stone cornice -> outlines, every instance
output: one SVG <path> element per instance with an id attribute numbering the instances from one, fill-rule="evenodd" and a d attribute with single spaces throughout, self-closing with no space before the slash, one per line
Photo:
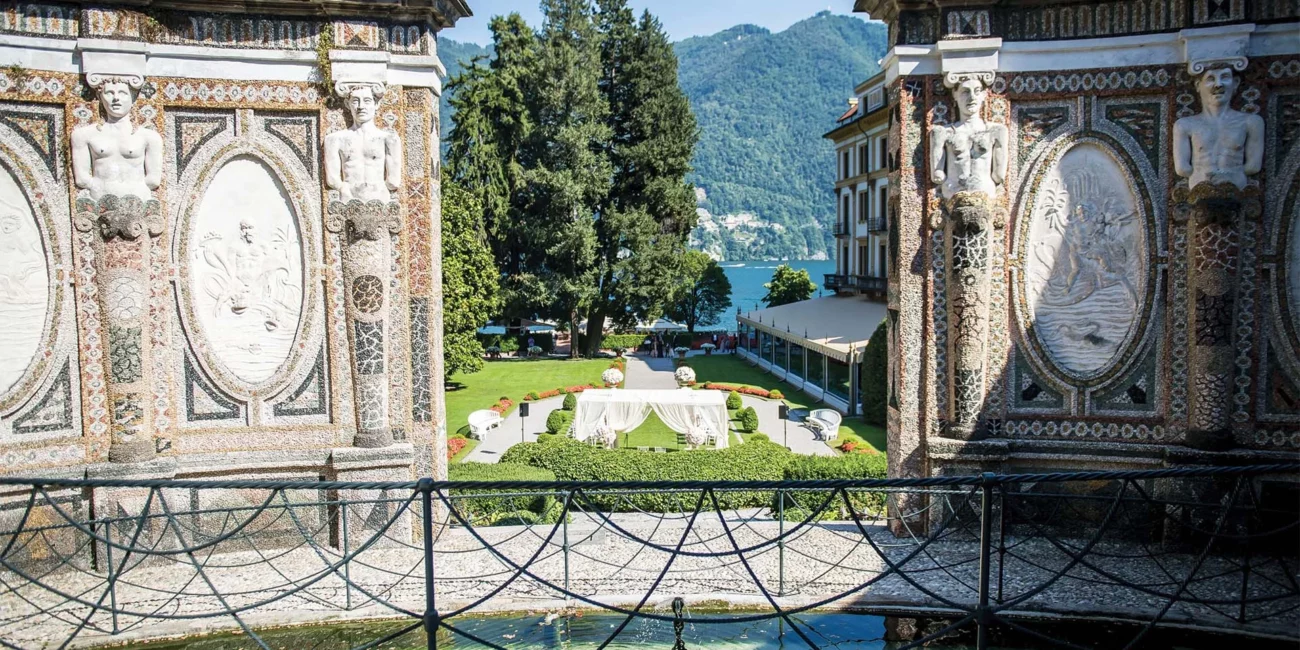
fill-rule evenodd
<path id="1" fill-rule="evenodd" d="M 72 4 L 89 5 L 99 7 L 117 6 L 146 11 L 186 11 L 191 12 L 256 14 L 289 17 L 365 18 L 401 21 L 426 21 L 441 27 L 452 27 L 458 19 L 473 15 L 465 0 L 192 0 L 71 0 Z"/>

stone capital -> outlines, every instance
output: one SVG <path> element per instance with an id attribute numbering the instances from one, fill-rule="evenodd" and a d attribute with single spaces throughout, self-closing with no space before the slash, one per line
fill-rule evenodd
<path id="1" fill-rule="evenodd" d="M 1210 65 L 1221 64 L 1228 65 L 1238 72 L 1245 70 L 1251 36 L 1255 30 L 1255 25 L 1251 23 L 1204 28 L 1184 29 L 1179 32 L 1179 41 L 1182 46 L 1183 61 L 1187 64 L 1189 73 L 1194 76 L 1201 75 Z"/>
<path id="2" fill-rule="evenodd" d="M 343 84 L 371 84 L 394 85 L 416 88 L 430 88 L 437 94 L 441 95 L 441 79 L 447 72 L 437 55 L 397 55 L 386 52 L 351 50 L 330 50 L 329 55 L 331 63 L 331 74 L 337 87 Z"/>
<path id="3" fill-rule="evenodd" d="M 133 88 L 139 88 L 145 79 L 147 64 L 147 45 L 141 42 L 95 38 L 82 38 L 77 40 L 76 49 L 81 61 L 81 71 L 86 77 L 88 84 L 93 87 L 98 86 L 100 80 L 110 77 L 124 78 Z"/>
<path id="4" fill-rule="evenodd" d="M 961 74 L 980 73 L 988 74 L 991 82 L 992 71 L 999 70 L 999 55 L 1002 45 L 1002 38 L 986 38 L 943 40 L 938 42 L 935 47 L 940 60 L 940 70 L 946 78 Z"/>

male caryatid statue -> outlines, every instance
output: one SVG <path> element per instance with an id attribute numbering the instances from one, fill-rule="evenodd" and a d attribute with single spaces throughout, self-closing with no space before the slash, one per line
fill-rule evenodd
<path id="1" fill-rule="evenodd" d="M 152 459 L 156 453 L 153 428 L 152 351 L 149 315 L 151 239 L 162 232 L 161 208 L 153 194 L 162 179 L 162 139 L 155 130 L 134 125 L 130 115 L 143 78 L 137 75 L 116 76 L 88 73 L 87 83 L 98 95 L 100 114 L 96 123 L 76 128 L 70 136 L 74 181 L 80 192 L 76 201 L 75 227 L 84 232 L 92 232 L 91 243 L 95 251 L 96 281 L 100 306 L 111 441 L 108 459 L 113 462 L 134 462 Z"/>
<path id="2" fill-rule="evenodd" d="M 948 410 L 944 435 L 961 439 L 978 438 L 978 420 L 986 392 L 985 366 L 991 256 L 991 228 L 1001 226 L 1004 219 L 999 197 L 1006 173 L 1008 132 L 1005 125 L 985 122 L 981 114 L 994 73 L 947 73 L 944 83 L 952 92 L 960 118 L 955 124 L 935 126 L 931 131 L 930 174 L 942 200 L 943 221 L 933 225 L 945 228 L 947 266 L 950 270 L 947 281 L 950 347 L 948 375 Z"/>
<path id="3" fill-rule="evenodd" d="M 1241 248 L 1248 245 L 1242 238 L 1242 221 L 1256 221 L 1262 212 L 1258 189 L 1248 179 L 1262 169 L 1265 123 L 1260 116 L 1234 110 L 1230 104 L 1240 81 L 1236 74 L 1247 67 L 1245 57 L 1215 61 L 1194 61 L 1189 65 L 1201 102 L 1201 113 L 1178 119 L 1174 124 L 1173 153 L 1175 172 L 1189 182 L 1175 189 L 1174 217 L 1188 222 L 1188 301 L 1189 305 L 1188 396 L 1187 445 L 1219 451 L 1234 445 L 1231 427 L 1238 341 L 1235 318 Z"/>
<path id="4" fill-rule="evenodd" d="M 1264 148 L 1264 120 L 1259 116 L 1238 111 L 1229 106 L 1238 86 L 1236 71 L 1229 62 L 1206 65 L 1195 82 L 1203 110 L 1198 114 L 1181 118 L 1175 122 L 1173 143 L 1175 172 L 1180 176 L 1188 178 L 1190 188 L 1206 183 L 1213 185 L 1230 184 L 1241 190 L 1247 186 L 1247 177 L 1258 173 L 1262 167 Z"/>
<path id="5" fill-rule="evenodd" d="M 351 118 L 350 128 L 327 135 L 325 139 L 325 169 L 327 186 L 333 191 L 328 207 L 327 227 L 342 237 L 342 262 L 349 324 L 358 429 L 353 444 L 358 447 L 384 447 L 394 443 L 389 422 L 388 374 L 389 326 L 389 286 L 392 281 L 392 235 L 401 232 L 401 208 L 391 193 L 402 188 L 400 139 L 393 133 L 382 129 L 374 122 L 386 89 L 381 83 L 337 83 L 336 92 L 344 101 Z"/>

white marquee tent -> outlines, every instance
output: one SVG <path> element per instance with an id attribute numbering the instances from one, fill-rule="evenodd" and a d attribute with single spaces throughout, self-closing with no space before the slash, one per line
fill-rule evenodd
<path id="1" fill-rule="evenodd" d="M 672 430 L 687 435 L 688 439 L 695 437 L 714 439 L 718 448 L 728 447 L 728 416 L 725 403 L 725 396 L 721 391 L 684 389 L 674 390 L 642 390 L 608 389 L 583 391 L 578 397 L 574 419 L 574 438 L 585 441 L 599 430 L 623 432 L 634 430 L 653 412 Z"/>

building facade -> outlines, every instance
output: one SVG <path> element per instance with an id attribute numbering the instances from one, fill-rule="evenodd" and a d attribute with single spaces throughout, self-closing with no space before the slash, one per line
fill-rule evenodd
<path id="1" fill-rule="evenodd" d="M 1088 3 L 1031 2 L 1006 5 L 895 0 L 857 0 L 855 8 L 889 23 L 890 52 L 884 62 L 889 124 L 888 320 L 890 337 L 889 462 L 894 477 L 958 472 L 1093 467 L 1143 467 L 1292 458 L 1300 451 L 1300 231 L 1300 137 L 1300 8 L 1293 2 L 1216 2 L 1212 0 Z"/>
<path id="2" fill-rule="evenodd" d="M 445 410 L 443 405 L 438 98 L 444 69 L 437 57 L 437 32 L 470 12 L 461 0 L 402 0 L 380 5 L 359 0 L 205 2 L 99 3 L 0 2 L 0 305 L 0 473 L 72 477 L 249 477 L 363 480 L 445 475 Z M 88 500 L 69 494 L 77 506 L 115 513 L 129 497 L 98 490 Z"/>
<path id="3" fill-rule="evenodd" d="M 883 303 L 889 266 L 886 242 L 889 184 L 887 164 L 888 112 L 885 100 L 885 77 L 882 72 L 858 86 L 846 112 L 837 121 L 837 126 L 825 135 L 835 146 L 835 185 L 836 212 L 834 224 L 836 272 L 824 277 L 824 287 L 830 291 L 864 295 Z"/>

